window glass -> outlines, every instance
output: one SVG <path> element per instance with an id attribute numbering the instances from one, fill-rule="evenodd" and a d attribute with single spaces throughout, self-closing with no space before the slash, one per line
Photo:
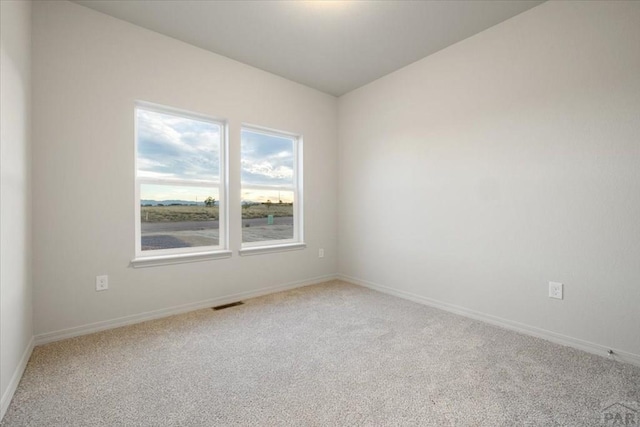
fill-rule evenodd
<path id="1" fill-rule="evenodd" d="M 294 239 L 294 212 L 293 208 L 294 196 L 294 191 L 256 191 L 248 190 L 243 192 L 242 216 L 243 232 L 242 236 L 243 243 L 250 242 L 260 242 L 264 241 Z"/>
<path id="2" fill-rule="evenodd" d="M 301 155 L 300 138 L 290 134 L 250 127 L 243 127 L 241 137 L 242 219 L 242 237 L 243 247 L 298 242 L 302 241 L 301 230 L 301 192 L 299 164 Z"/>
<path id="3" fill-rule="evenodd" d="M 219 195 L 217 189 L 202 187 L 174 186 L 142 184 L 140 192 L 141 198 L 140 202 L 141 206 L 140 218 L 141 224 L 141 251 L 219 245 Z"/>
<path id="4" fill-rule="evenodd" d="M 218 124 L 170 114 L 146 110 L 139 108 L 137 112 L 138 154 L 138 177 L 176 179 L 218 181 L 220 174 L 220 154 L 221 126 Z"/>
<path id="5" fill-rule="evenodd" d="M 281 137 L 243 129 L 242 134 L 242 184 L 247 186 L 252 185 L 283 186 L 293 187 L 294 161 L 294 147 L 295 139 L 291 137 Z"/>
<path id="6" fill-rule="evenodd" d="M 136 175 L 137 213 L 137 240 L 136 244 L 137 254 L 142 256 L 149 255 L 179 254 L 220 248 L 224 246 L 224 218 L 223 193 L 224 187 L 221 183 L 223 123 L 197 115 L 145 104 L 136 107 L 137 167 Z"/>

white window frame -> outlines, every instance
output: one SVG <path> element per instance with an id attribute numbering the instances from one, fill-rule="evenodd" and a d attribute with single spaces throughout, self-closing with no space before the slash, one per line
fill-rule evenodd
<path id="1" fill-rule="evenodd" d="M 294 167 L 292 185 L 288 186 L 243 185 L 241 175 L 240 180 L 241 192 L 247 189 L 255 190 L 280 191 L 288 191 L 293 192 L 293 239 L 272 240 L 253 242 L 242 242 L 242 236 L 240 236 L 241 244 L 240 255 L 253 255 L 265 253 L 302 249 L 306 247 L 304 240 L 304 212 L 303 208 L 304 204 L 303 175 L 303 138 L 301 134 L 278 130 L 261 126 L 251 124 L 243 123 L 241 127 L 241 133 L 245 130 L 270 136 L 293 139 L 293 147 Z"/>
<path id="2" fill-rule="evenodd" d="M 135 257 L 132 261 L 133 267 L 142 267 L 198 261 L 228 257 L 232 254 L 228 249 L 229 240 L 228 213 L 228 160 L 227 156 L 228 148 L 228 126 L 226 120 L 162 105 L 141 101 L 136 101 L 134 109 L 135 152 L 134 156 L 135 190 Z M 137 114 L 138 110 L 142 110 L 177 116 L 189 119 L 207 122 L 220 126 L 219 169 L 219 177 L 218 181 L 179 179 L 174 179 L 139 177 L 138 172 L 138 123 Z M 142 184 L 218 188 L 219 204 L 219 244 L 215 246 L 203 246 L 142 251 L 141 242 L 141 188 Z"/>

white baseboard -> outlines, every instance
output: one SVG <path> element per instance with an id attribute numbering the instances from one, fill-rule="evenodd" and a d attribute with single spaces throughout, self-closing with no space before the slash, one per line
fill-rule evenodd
<path id="1" fill-rule="evenodd" d="M 326 275 L 308 279 L 301 281 L 291 282 L 280 285 L 244 292 L 234 294 L 157 310 L 127 316 L 66 329 L 39 334 L 35 336 L 35 345 L 40 345 L 74 337 L 152 320 L 201 309 L 230 303 L 242 300 L 320 283 L 332 280 L 337 279 L 337 275 Z"/>
<path id="2" fill-rule="evenodd" d="M 0 402 L 0 421 L 3 419 L 21 379 L 31 355 L 34 347 L 34 337 L 32 337 L 29 342 L 13 374 L 6 390 L 2 396 Z"/>
<path id="3" fill-rule="evenodd" d="M 408 292 L 395 289 L 368 281 L 345 275 L 339 274 L 338 278 L 343 281 L 362 286 L 384 293 L 450 312 L 524 334 L 547 340 L 554 343 L 570 347 L 607 358 L 640 366 L 640 355 L 608 347 L 594 343 L 556 333 L 551 331 L 539 328 L 462 307 L 429 298 Z M 608 354 L 608 350 L 613 350 L 613 355 Z"/>

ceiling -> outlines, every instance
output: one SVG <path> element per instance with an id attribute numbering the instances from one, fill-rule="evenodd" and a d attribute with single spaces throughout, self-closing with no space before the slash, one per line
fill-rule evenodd
<path id="1" fill-rule="evenodd" d="M 543 2 L 541 1 L 452 1 L 250 1 L 134 0 L 124 1 L 102 0 L 77 0 L 76 3 L 289 79 L 333 95 L 339 96 L 512 17 Z"/>

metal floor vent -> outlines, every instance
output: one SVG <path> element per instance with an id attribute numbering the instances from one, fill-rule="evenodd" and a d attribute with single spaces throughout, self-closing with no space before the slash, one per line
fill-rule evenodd
<path id="1" fill-rule="evenodd" d="M 241 301 L 237 301 L 239 302 L 235 302 L 218 306 L 214 307 L 211 308 L 216 311 L 236 306 L 242 305 L 245 304 Z"/>

